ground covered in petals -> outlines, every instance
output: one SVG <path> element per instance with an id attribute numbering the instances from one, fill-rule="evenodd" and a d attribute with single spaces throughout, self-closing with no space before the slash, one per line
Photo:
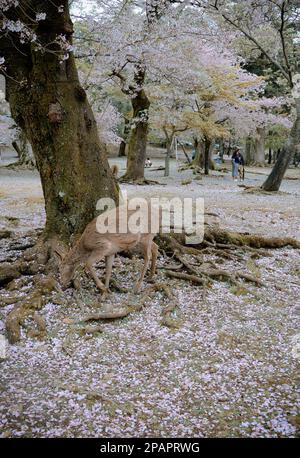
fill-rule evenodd
<path id="1" fill-rule="evenodd" d="M 47 323 L 46 337 L 40 340 L 27 336 L 25 325 L 20 343 L 8 346 L 6 357 L 0 361 L 0 437 L 176 437 L 295 437 L 299 426 L 297 372 L 299 363 L 300 269 L 299 250 L 287 247 L 256 256 L 250 251 L 238 251 L 233 260 L 210 254 L 203 255 L 203 262 L 231 272 L 242 269 L 260 279 L 264 286 L 242 281 L 238 286 L 217 279 L 204 288 L 177 279 L 167 279 L 163 268 L 168 261 L 160 254 L 157 281 L 168 284 L 175 296 L 178 304 L 172 315 L 172 323 L 166 326 L 161 314 L 168 303 L 161 291 L 154 292 L 141 310 L 119 320 L 102 322 L 98 332 L 85 332 L 82 324 L 75 321 L 91 312 L 117 308 L 126 302 L 138 302 L 139 298 L 129 293 L 113 292 L 103 304 L 91 280 L 84 279 L 82 289 L 55 293 L 40 311 Z M 218 176 L 184 186 L 177 182 L 177 192 L 205 196 L 206 210 L 217 214 L 218 222 L 225 227 L 243 231 L 249 223 L 250 232 L 269 235 L 284 231 L 284 235 L 299 237 L 299 209 L 296 204 L 300 191 L 298 181 L 285 182 L 282 196 L 249 195 L 228 180 L 223 182 Z M 44 218 L 39 181 L 34 173 L 9 172 L 9 181 L 1 170 L 4 179 L 1 183 L 1 228 L 15 231 L 15 238 L 0 239 L 0 261 L 14 260 L 23 253 L 16 244 L 32 244 L 35 238 L 28 231 L 42 226 Z M 141 260 L 118 257 L 112 276 L 130 289 L 141 267 Z M 5 334 L 5 317 L 14 308 L 3 300 L 12 293 L 3 287 L 0 291 L 0 334 Z M 32 283 L 20 287 L 16 281 L 17 294 L 25 297 L 32 289 Z M 174 194 L 175 183 L 170 181 L 160 192 Z M 140 193 L 155 193 L 155 188 L 137 187 Z M 136 186 L 126 185 L 129 193 L 135 193 Z M 99 264 L 99 274 L 103 273 L 103 265 Z M 260 175 L 254 175 L 254 180 L 261 181 Z M 9 185 L 13 176 L 14 188 Z"/>

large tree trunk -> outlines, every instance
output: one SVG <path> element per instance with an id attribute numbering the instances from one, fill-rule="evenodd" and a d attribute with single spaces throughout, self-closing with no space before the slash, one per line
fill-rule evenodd
<path id="1" fill-rule="evenodd" d="M 263 128 L 257 128 L 257 133 L 255 145 L 255 152 L 254 161 L 256 165 L 264 166 L 265 164 L 265 129 Z"/>
<path id="2" fill-rule="evenodd" d="M 127 170 L 124 179 L 131 180 L 144 179 L 144 169 L 146 157 L 146 152 L 148 129 L 148 111 L 150 106 L 150 102 L 144 90 L 142 88 L 132 100 L 133 114 L 133 123 L 128 146 L 127 163 Z"/>
<path id="3" fill-rule="evenodd" d="M 262 188 L 267 191 L 278 191 L 280 188 L 282 180 L 295 151 L 296 146 L 300 141 L 300 97 L 296 101 L 296 119 L 294 123 L 289 136 L 284 146 L 281 150 L 277 160 L 270 174 L 265 182 L 263 183 Z"/>
<path id="4" fill-rule="evenodd" d="M 36 51 L 31 43 L 18 43 L 16 47 L 11 43 L 18 40 L 16 36 L 1 42 L 0 54 L 4 53 L 6 66 L 6 97 L 10 104 L 12 115 L 18 125 L 24 130 L 32 148 L 40 174 L 45 201 L 46 215 L 45 237 L 49 238 L 57 235 L 67 242 L 71 234 L 81 232 L 89 221 L 95 216 L 97 201 L 103 197 L 110 197 L 117 200 L 117 188 L 109 167 L 104 145 L 100 144 L 95 120 L 84 90 L 80 86 L 74 59 L 72 52 L 67 60 L 62 61 L 58 46 L 52 43 L 59 34 L 70 40 L 73 32 L 73 26 L 70 18 L 67 0 L 53 0 L 43 3 L 43 10 L 47 15 L 46 20 L 40 22 L 35 31 L 39 41 L 48 48 L 49 53 Z M 22 10 L 18 11 L 18 18 L 26 22 L 32 11 L 39 11 L 40 0 L 22 2 Z M 13 18 L 16 13 L 14 8 L 6 13 Z M 60 4 L 64 7 L 63 12 L 59 12 Z"/>

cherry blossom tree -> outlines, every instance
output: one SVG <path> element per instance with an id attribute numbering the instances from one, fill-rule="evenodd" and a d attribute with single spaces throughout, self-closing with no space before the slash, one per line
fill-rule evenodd
<path id="1" fill-rule="evenodd" d="M 108 82 L 118 84 L 124 94 L 130 100 L 132 107 L 132 118 L 130 124 L 130 132 L 128 146 L 127 170 L 124 179 L 133 180 L 144 178 L 144 166 L 146 155 L 147 136 L 148 130 L 148 112 L 150 104 L 145 87 L 149 70 L 149 57 L 153 51 L 154 42 L 157 38 L 157 25 L 169 2 L 161 2 L 159 6 L 155 1 L 147 0 L 139 7 L 131 2 L 119 2 L 119 8 L 116 13 L 118 2 L 114 2 L 115 7 L 107 12 L 103 3 L 98 17 L 95 17 L 93 21 L 88 20 L 88 31 L 85 38 L 94 44 L 92 70 L 89 75 L 89 82 L 99 85 Z"/>
<path id="2" fill-rule="evenodd" d="M 184 131 L 188 129 L 204 148 L 198 149 L 194 162 L 205 168 L 205 173 L 208 173 L 209 166 L 212 165 L 210 158 L 211 146 L 215 138 L 228 138 L 234 130 L 240 137 L 245 136 L 274 123 L 290 125 L 289 119 L 285 116 L 276 115 L 272 111 L 285 103 L 285 98 L 266 98 L 261 96 L 265 84 L 262 79 L 242 69 L 238 62 L 237 57 L 223 49 L 218 49 L 204 42 L 200 49 L 198 41 L 196 48 L 190 39 L 188 44 L 193 46 L 189 53 L 185 47 L 185 54 L 189 61 L 190 80 L 185 73 L 176 72 L 177 80 L 168 85 L 166 83 L 159 88 L 155 86 L 148 89 L 152 94 L 150 98 L 154 98 L 155 102 L 154 110 L 150 111 L 152 120 L 156 125 L 160 125 L 167 138 L 167 150 L 176 132 Z M 190 71 L 195 65 L 194 74 Z"/>
<path id="3" fill-rule="evenodd" d="M 193 0 L 193 7 L 198 7 L 202 14 L 208 14 L 214 19 L 223 32 L 230 32 L 232 43 L 236 39 L 242 40 L 252 46 L 250 52 L 259 53 L 278 75 L 285 80 L 287 89 L 292 97 L 294 109 L 294 121 L 291 131 L 271 173 L 263 185 L 263 190 L 274 191 L 279 190 L 282 180 L 300 139 L 300 104 L 299 29 L 300 6 L 298 0 L 253 0 L 249 1 L 243 0 L 236 1 L 226 0 Z"/>
<path id="4" fill-rule="evenodd" d="M 41 178 L 45 200 L 46 214 L 46 226 L 44 234 L 46 238 L 59 238 L 67 242 L 71 234 L 81 232 L 86 225 L 94 217 L 98 199 L 105 196 L 117 199 L 117 189 L 108 164 L 104 145 L 100 143 L 95 119 L 84 90 L 80 85 L 72 48 L 73 25 L 70 17 L 68 0 L 52 0 L 48 2 L 33 0 L 1 0 L 1 32 L 0 43 L 1 71 L 6 79 L 6 97 L 9 102 L 12 115 L 16 123 L 25 133 L 31 144 Z"/>

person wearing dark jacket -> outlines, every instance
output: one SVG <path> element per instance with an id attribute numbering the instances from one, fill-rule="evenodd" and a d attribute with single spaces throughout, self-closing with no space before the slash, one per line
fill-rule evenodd
<path id="1" fill-rule="evenodd" d="M 244 158 L 239 149 L 237 148 L 236 148 L 233 153 L 232 158 L 232 176 L 234 181 L 237 181 L 239 174 L 240 180 L 244 180 Z"/>

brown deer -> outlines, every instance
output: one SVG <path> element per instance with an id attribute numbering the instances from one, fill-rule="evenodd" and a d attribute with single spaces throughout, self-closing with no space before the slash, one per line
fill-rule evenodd
<path id="1" fill-rule="evenodd" d="M 147 219 L 147 226 L 145 230 L 134 233 L 128 230 L 124 233 L 120 232 L 120 220 L 125 214 L 126 222 L 126 228 L 128 220 L 137 210 L 129 210 L 124 205 L 108 212 L 93 220 L 88 224 L 80 238 L 66 256 L 63 257 L 59 251 L 55 251 L 61 257 L 60 271 L 62 287 L 67 287 L 73 278 L 75 271 L 79 264 L 84 264 L 87 271 L 93 278 L 97 286 L 103 293 L 107 293 L 109 289 L 109 285 L 115 254 L 122 251 L 130 251 L 134 249 L 141 251 L 144 258 L 144 265 L 142 271 L 134 289 L 136 293 L 140 291 L 142 283 L 151 258 L 150 279 L 155 275 L 156 265 L 158 250 L 158 246 L 152 241 L 159 229 L 152 231 L 147 229 L 151 222 L 152 215 L 150 206 L 147 210 L 148 215 L 144 214 Z M 103 284 L 97 275 L 93 265 L 105 258 L 106 264 L 106 269 L 105 284 Z M 98 232 L 99 224 L 107 221 L 107 217 L 111 217 L 110 223 L 113 230 L 106 233 Z"/>

